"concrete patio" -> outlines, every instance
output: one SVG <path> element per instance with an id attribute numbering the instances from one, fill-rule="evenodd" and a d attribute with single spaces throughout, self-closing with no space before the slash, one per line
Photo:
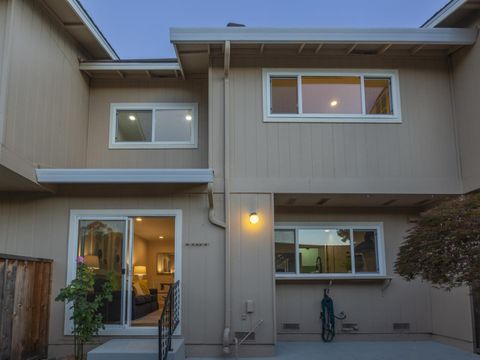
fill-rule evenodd
<path id="1" fill-rule="evenodd" d="M 433 341 L 378 341 L 372 342 L 362 341 L 350 342 L 339 341 L 334 343 L 311 342 L 279 342 L 277 345 L 277 356 L 269 358 L 247 358 L 251 360 L 280 359 L 289 360 L 325 359 L 328 360 L 480 360 L 480 356 L 475 354 L 460 350 L 456 348 Z M 216 358 L 187 358 L 191 360 L 212 360 Z"/>

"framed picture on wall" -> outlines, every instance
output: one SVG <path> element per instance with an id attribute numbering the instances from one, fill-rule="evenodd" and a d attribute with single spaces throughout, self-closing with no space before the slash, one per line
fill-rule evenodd
<path id="1" fill-rule="evenodd" d="M 156 262 L 157 274 L 173 274 L 174 272 L 174 254 L 172 253 L 158 253 L 157 255 Z"/>

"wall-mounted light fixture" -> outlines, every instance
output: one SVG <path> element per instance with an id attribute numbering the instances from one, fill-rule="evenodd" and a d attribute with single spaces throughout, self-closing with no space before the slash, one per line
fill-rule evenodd
<path id="1" fill-rule="evenodd" d="M 250 223 L 254 225 L 258 223 L 259 221 L 259 217 L 257 213 L 256 212 L 252 212 L 249 217 L 249 219 Z"/>

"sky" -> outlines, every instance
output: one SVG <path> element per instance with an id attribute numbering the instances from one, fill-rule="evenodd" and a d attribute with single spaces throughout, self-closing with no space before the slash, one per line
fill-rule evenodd
<path id="1" fill-rule="evenodd" d="M 241 23 L 251 27 L 342 27 L 355 28 L 362 27 L 379 28 L 418 27 L 445 4 L 449 0 L 235 0 L 175 0 L 171 1 L 161 0 L 79 0 L 118 54 L 122 59 L 161 58 L 176 57 L 169 41 L 169 27 L 223 27 L 229 22 Z"/>

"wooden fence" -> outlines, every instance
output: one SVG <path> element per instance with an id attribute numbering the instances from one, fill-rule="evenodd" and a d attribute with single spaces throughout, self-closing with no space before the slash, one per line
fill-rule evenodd
<path id="1" fill-rule="evenodd" d="M 0 254 L 0 360 L 46 359 L 48 348 L 48 330 L 52 264 L 51 260 L 31 258 Z"/>

